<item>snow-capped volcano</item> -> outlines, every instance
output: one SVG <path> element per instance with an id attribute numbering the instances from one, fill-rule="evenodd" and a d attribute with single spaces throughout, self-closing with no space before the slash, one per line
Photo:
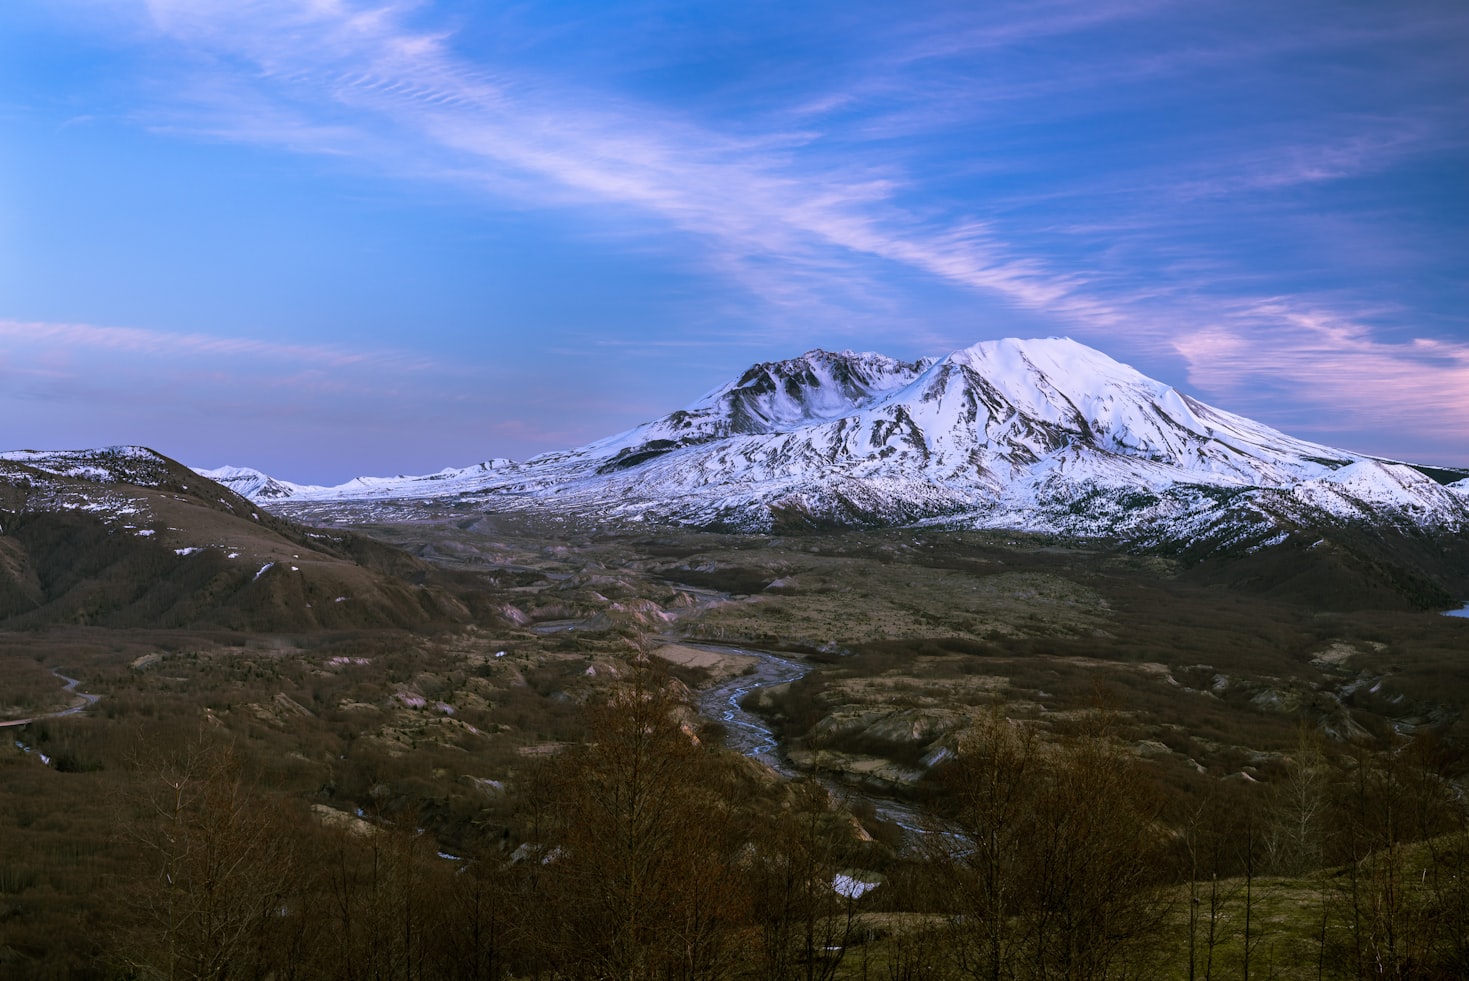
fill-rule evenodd
<path id="1" fill-rule="evenodd" d="M 791 360 L 758 365 L 682 410 L 583 447 L 514 463 L 500 460 L 423 477 L 361 478 L 335 488 L 300 487 L 212 470 L 207 475 L 264 501 L 271 492 L 280 503 L 447 498 L 489 510 L 532 507 L 602 517 L 757 530 L 793 522 L 814 524 L 938 522 L 1123 538 L 1140 543 L 1267 542 L 1295 524 L 1368 520 L 1456 529 L 1469 524 L 1469 497 L 1461 484 L 1447 488 L 1414 468 L 1300 440 L 1248 419 L 1213 408 L 1073 340 L 1052 339 L 987 341 L 938 359 L 904 362 L 876 354 L 812 351 Z"/>

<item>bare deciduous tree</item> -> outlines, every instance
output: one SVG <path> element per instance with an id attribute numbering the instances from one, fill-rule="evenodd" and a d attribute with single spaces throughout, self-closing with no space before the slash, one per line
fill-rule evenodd
<path id="1" fill-rule="evenodd" d="M 140 969 L 168 979 L 214 979 L 265 971 L 275 954 L 270 945 L 283 919 L 293 916 L 294 841 L 274 799 L 254 792 L 231 749 L 201 740 L 147 767 L 141 781 L 140 818 L 133 830 L 153 872 L 141 891 L 147 926 L 131 958 Z"/>
<path id="2" fill-rule="evenodd" d="M 954 948 L 965 973 L 981 979 L 1032 978 L 1095 979 L 1132 976 L 1148 954 L 1167 909 L 1159 891 L 1164 836 L 1158 826 L 1156 800 L 1149 781 L 1131 755 L 1113 741 L 1105 716 L 1076 736 L 1043 743 L 1032 730 L 995 712 L 979 722 L 948 776 L 958 808 L 951 813 L 957 827 L 945 864 L 960 902 L 954 913 Z"/>
<path id="3" fill-rule="evenodd" d="M 555 908 L 555 920 L 547 924 L 548 951 L 556 970 L 569 976 L 637 981 L 665 976 L 688 979 L 716 978 L 726 966 L 721 954 L 740 902 L 734 872 L 738 849 L 726 833 L 728 805 L 716 788 L 709 755 L 677 717 L 678 703 L 652 679 L 640 678 L 591 711 L 591 743 L 565 753 L 553 763 L 558 806 L 549 830 L 554 842 L 544 855 L 545 900 Z"/>
<path id="4" fill-rule="evenodd" d="M 855 889 L 839 893 L 834 883 L 855 838 L 850 819 L 833 809 L 829 792 L 812 778 L 794 784 L 787 804 L 764 825 L 755 843 L 751 873 L 757 898 L 756 915 L 761 937 L 761 966 L 765 978 L 810 981 L 825 981 L 836 973 L 855 934 L 858 899 Z"/>

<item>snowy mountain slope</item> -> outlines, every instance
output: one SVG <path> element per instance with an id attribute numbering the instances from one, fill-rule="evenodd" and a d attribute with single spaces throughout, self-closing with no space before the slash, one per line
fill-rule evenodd
<path id="1" fill-rule="evenodd" d="M 879 355 L 813 351 L 792 360 L 759 365 L 681 411 L 582 447 L 517 463 L 501 461 L 414 478 L 362 478 L 334 488 L 294 488 L 279 506 L 326 508 L 332 503 L 447 499 L 489 510 L 532 508 L 626 520 L 648 520 L 746 530 L 795 525 L 932 522 L 1118 538 L 1144 545 L 1233 547 L 1271 544 L 1296 525 L 1384 521 L 1399 527 L 1458 529 L 1469 525 L 1469 489 L 1444 486 L 1412 468 L 1297 439 L 1251 420 L 1207 405 L 1073 340 L 1053 339 L 987 341 L 938 359 L 907 363 Z"/>
<path id="2" fill-rule="evenodd" d="M 681 411 L 571 452 L 596 456 L 610 456 L 618 467 L 634 466 L 644 458 L 679 447 L 698 445 L 733 436 L 789 432 L 848 415 L 870 402 L 911 383 L 932 361 L 906 363 L 877 354 L 812 350 L 792 360 L 755 365 L 735 381 L 720 387 Z"/>

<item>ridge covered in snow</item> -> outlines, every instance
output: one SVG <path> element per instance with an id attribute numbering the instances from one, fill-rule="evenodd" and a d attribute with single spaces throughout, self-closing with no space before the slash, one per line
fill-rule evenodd
<path id="1" fill-rule="evenodd" d="M 199 474 L 231 489 L 249 499 L 264 502 L 292 497 L 296 495 L 322 491 L 327 488 L 311 485 L 305 485 L 277 479 L 252 468 L 226 466 L 214 469 L 192 468 Z"/>
<path id="2" fill-rule="evenodd" d="M 812 351 L 791 360 L 760 364 L 681 410 L 582 447 L 515 463 L 501 460 L 420 477 L 360 478 L 332 488 L 298 486 L 233 467 L 203 473 L 250 497 L 295 508 L 309 504 L 447 499 L 485 510 L 526 509 L 755 531 L 786 525 L 938 523 L 1118 538 L 1142 544 L 1269 544 L 1294 526 L 1324 522 L 1387 522 L 1398 526 L 1458 529 L 1469 525 L 1469 482 L 1444 485 L 1412 467 L 1297 439 L 1255 421 L 1209 406 L 1071 339 L 985 341 L 942 358 L 906 362 L 876 354 Z"/>
<path id="3" fill-rule="evenodd" d="M 122 482 L 147 484 L 155 480 L 168 464 L 168 459 L 148 448 L 137 446 L 111 446 L 93 449 L 53 451 L 17 450 L 0 452 L 0 461 L 15 463 L 55 476 L 106 483 Z"/>
<path id="4" fill-rule="evenodd" d="M 77 450 L 49 450 L 41 451 L 30 449 L 0 451 L 0 459 L 45 468 L 54 467 L 59 468 L 87 461 L 106 460 L 133 460 L 162 461 L 167 459 L 152 449 L 135 445 L 115 445 L 103 447 Z"/>

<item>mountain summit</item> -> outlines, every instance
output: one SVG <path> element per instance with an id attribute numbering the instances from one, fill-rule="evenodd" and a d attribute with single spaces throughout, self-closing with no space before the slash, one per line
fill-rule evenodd
<path id="1" fill-rule="evenodd" d="M 1469 527 L 1469 473 L 1422 469 L 1296 439 L 1253 420 L 1211 407 L 1070 338 L 985 341 L 942 358 L 907 362 L 871 353 L 811 351 L 791 360 L 759 364 L 682 410 L 586 446 L 517 463 L 500 460 L 423 477 L 361 478 L 334 488 L 299 488 L 252 473 L 235 483 L 229 470 L 203 472 L 248 494 L 257 484 L 279 504 L 453 500 L 487 510 L 526 509 L 749 531 L 797 526 L 932 523 L 1114 538 L 1141 545 L 1230 547 L 1274 544 L 1296 527 L 1368 522 L 1406 529 Z"/>

